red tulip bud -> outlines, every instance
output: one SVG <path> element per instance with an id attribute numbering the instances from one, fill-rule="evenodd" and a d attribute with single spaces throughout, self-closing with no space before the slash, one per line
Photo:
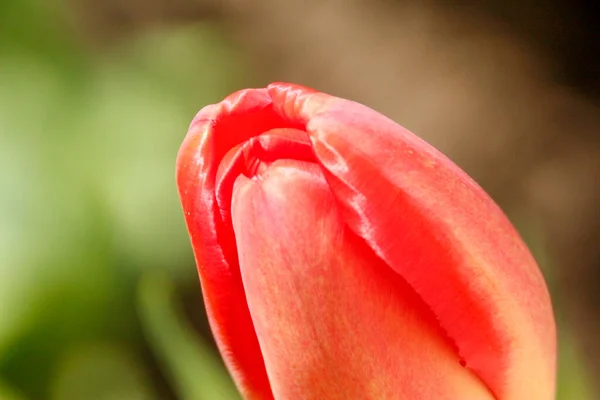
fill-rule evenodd
<path id="1" fill-rule="evenodd" d="M 396 123 L 362 105 L 295 85 L 276 83 L 267 88 L 242 90 L 198 112 L 177 157 L 177 183 L 200 277 L 208 316 L 219 348 L 236 383 L 246 399 L 309 400 L 340 399 L 451 399 L 552 400 L 555 383 L 555 326 L 548 292 L 536 262 L 502 211 L 479 186 L 445 156 Z"/>

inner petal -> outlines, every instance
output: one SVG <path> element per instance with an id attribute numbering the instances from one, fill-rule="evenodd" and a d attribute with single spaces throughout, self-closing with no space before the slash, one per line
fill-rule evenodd
<path id="1" fill-rule="evenodd" d="M 280 159 L 287 159 L 312 162 L 315 160 L 313 150 L 306 132 L 291 128 L 276 128 L 268 131 L 258 136 L 253 137 L 229 150 L 219 164 L 216 177 L 216 197 L 220 210 L 222 219 L 228 227 L 230 220 L 231 201 L 233 188 L 235 181 L 240 174 L 250 178 L 258 178 L 265 172 L 265 168 L 273 162 Z"/>
<path id="2" fill-rule="evenodd" d="M 276 160 L 260 174 L 260 179 L 250 179 L 242 175 L 236 178 L 231 209 L 242 278 L 250 311 L 275 398 L 282 400 L 311 399 L 494 399 L 484 384 L 467 369 L 462 367 L 456 351 L 440 329 L 432 313 L 408 284 L 377 257 L 363 241 L 348 230 L 340 217 L 333 197 L 318 166 L 308 162 L 293 160 Z"/>

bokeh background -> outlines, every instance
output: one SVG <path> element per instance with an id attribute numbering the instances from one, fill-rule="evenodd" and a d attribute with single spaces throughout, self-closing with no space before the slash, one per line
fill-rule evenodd
<path id="1" fill-rule="evenodd" d="M 214 348 L 204 314 L 198 282 L 174 182 L 175 155 L 196 110 L 242 87 L 262 86 L 274 80 L 292 81 L 362 102 L 382 112 L 434 144 L 470 173 L 504 208 L 532 248 L 550 284 L 560 330 L 560 362 L 558 399 L 600 399 L 600 127 L 599 14 L 594 2 L 481 0 L 454 3 L 380 0 L 128 0 L 0 0 L 0 400 L 175 400 L 226 400 L 238 398 Z"/>

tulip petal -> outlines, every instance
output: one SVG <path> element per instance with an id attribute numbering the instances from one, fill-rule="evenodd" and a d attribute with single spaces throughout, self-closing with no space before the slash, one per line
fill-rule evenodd
<path id="1" fill-rule="evenodd" d="M 237 178 L 233 194 L 232 215 L 244 288 L 275 398 L 279 400 L 364 399 L 449 399 L 490 400 L 494 398 L 477 376 L 461 366 L 452 342 L 446 339 L 430 310 L 404 279 L 386 266 L 360 238 L 346 228 L 320 168 L 312 162 L 278 160 L 252 179 L 242 175 Z"/>
<path id="2" fill-rule="evenodd" d="M 329 98 L 326 103 L 315 96 L 297 96 L 298 89 L 279 84 L 269 88 L 279 107 L 278 111 L 292 123 L 303 122 L 313 144 L 314 151 L 348 227 L 366 242 L 382 260 L 407 281 L 434 313 L 442 328 L 456 344 L 468 367 L 482 379 L 499 399 L 552 399 L 554 395 L 556 338 L 551 304 L 543 278 L 533 258 L 504 214 L 478 185 L 442 154 L 392 121 L 361 105 L 341 99 Z"/>
<path id="3" fill-rule="evenodd" d="M 265 89 L 239 91 L 218 104 L 206 107 L 200 111 L 194 120 L 178 154 L 177 171 L 177 183 L 197 265 L 209 321 L 217 343 L 227 365 L 239 389 L 246 399 L 273 400 L 270 386 L 248 308 L 240 275 L 233 233 L 228 223 L 221 215 L 216 195 L 216 177 L 219 164 L 228 151 L 248 139 L 270 129 L 282 126 L 285 122 L 271 108 L 272 101 Z"/>

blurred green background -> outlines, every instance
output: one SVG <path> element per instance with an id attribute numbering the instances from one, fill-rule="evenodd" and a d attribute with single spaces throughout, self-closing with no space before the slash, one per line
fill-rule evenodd
<path id="1" fill-rule="evenodd" d="M 70 12 L 70 3 L 36 0 L 5 0 L 0 3 L 0 400 L 50 399 L 55 400 L 147 400 L 154 399 L 213 400 L 238 398 L 213 345 L 203 312 L 197 276 L 179 204 L 174 179 L 174 158 L 193 115 L 204 105 L 216 102 L 232 91 L 261 83 L 243 49 L 238 48 L 220 25 L 208 20 L 146 24 L 101 44 L 86 37 L 81 14 Z M 574 344 L 578 341 L 567 327 L 561 325 L 561 355 L 558 399 L 594 399 L 588 379 Z M 538 232 L 531 228 L 530 242 L 535 244 Z M 539 257 L 545 257 L 540 246 L 535 248 Z"/>
<path id="2" fill-rule="evenodd" d="M 37 399 L 75 400 L 195 399 L 236 399 L 234 389 L 209 341 L 192 332 L 174 288 L 190 293 L 198 315 L 202 318 L 201 294 L 174 182 L 174 158 L 193 115 L 202 105 L 219 100 L 242 83 L 240 62 L 216 30 L 208 24 L 158 28 L 134 35 L 95 54 L 88 51 L 67 28 L 66 13 L 59 2 L 16 1 L 0 2 L 0 400 Z"/>

